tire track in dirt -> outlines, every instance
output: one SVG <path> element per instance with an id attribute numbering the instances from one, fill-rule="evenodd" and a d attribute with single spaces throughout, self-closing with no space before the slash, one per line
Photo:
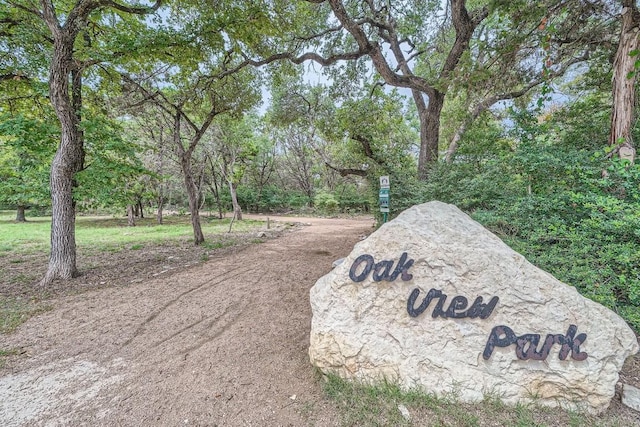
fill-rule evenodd
<path id="1" fill-rule="evenodd" d="M 223 313 L 219 316 L 215 317 L 211 316 L 198 321 L 191 324 L 177 331 L 155 343 L 152 344 L 153 347 L 157 348 L 180 335 L 194 328 L 198 325 L 202 324 L 207 321 L 209 321 L 203 329 L 204 330 L 208 330 L 212 328 L 222 319 L 228 316 L 230 307 L 226 307 Z M 225 331 L 226 327 L 221 330 L 221 331 Z"/>
<path id="2" fill-rule="evenodd" d="M 175 297 L 169 300 L 162 306 L 145 319 L 134 332 L 132 336 L 123 343 L 123 347 L 128 346 L 135 339 L 143 334 L 148 325 L 185 297 L 199 291 L 206 290 L 206 289 L 220 284 L 227 280 L 227 275 L 239 270 L 242 266 L 238 266 L 222 273 L 222 278 L 218 277 L 213 279 L 208 279 L 200 284 L 181 293 Z M 195 325 L 207 319 L 203 319 L 194 323 Z M 184 330 L 189 329 L 188 325 Z M 177 331 L 175 335 L 180 334 Z"/>
<path id="3" fill-rule="evenodd" d="M 194 332 L 194 335 L 199 335 L 205 338 L 199 341 L 195 344 L 182 349 L 179 354 L 184 354 L 195 350 L 201 347 L 208 342 L 218 337 L 232 327 L 245 312 L 244 308 L 239 308 L 242 306 L 241 301 L 235 300 L 225 304 L 222 314 L 209 316 L 194 322 L 181 329 L 177 330 L 159 341 L 152 344 L 152 347 L 156 348 L 171 341 L 187 332 L 192 331 L 197 325 L 203 325 L 203 327 Z M 257 280 L 250 284 L 258 283 Z M 252 297 L 249 302 L 254 302 Z M 213 331 L 213 334 L 207 333 Z M 249 271 L 254 273 L 254 270 Z"/>
<path id="4" fill-rule="evenodd" d="M 222 426 L 329 426 L 338 424 L 334 408 L 324 395 L 307 357 L 310 314 L 308 291 L 318 278 L 330 270 L 332 261 L 347 255 L 362 235 L 371 231 L 372 220 L 286 219 L 282 221 L 300 221 L 311 224 L 277 239 L 254 245 L 236 253 L 227 254 L 171 276 L 156 278 L 122 288 L 110 288 L 62 298 L 55 303 L 55 309 L 32 319 L 11 336 L 0 336 L 3 348 L 24 347 L 28 356 L 17 360 L 0 378 L 0 394 L 11 391 L 11 407 L 0 401 L 0 425 L 173 426 L 177 425 Z M 41 402 L 31 413 L 19 412 L 34 401 Z M 55 394 L 47 391 L 48 378 L 56 381 Z M 10 388 L 18 380 L 21 389 Z"/>
<path id="5" fill-rule="evenodd" d="M 216 327 L 212 334 L 203 334 L 205 338 L 198 341 L 198 342 L 185 348 L 181 349 L 180 354 L 184 355 L 196 351 L 228 331 L 238 320 L 242 314 L 242 312 L 237 312 L 232 315 L 226 309 L 225 312 L 219 317 L 210 322 L 208 329 L 213 329 L 218 323 L 222 323 L 222 326 Z M 221 321 L 226 319 L 226 322 Z"/>

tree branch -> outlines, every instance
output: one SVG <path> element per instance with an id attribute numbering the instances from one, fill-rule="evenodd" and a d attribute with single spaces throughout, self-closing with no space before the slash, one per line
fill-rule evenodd
<path id="1" fill-rule="evenodd" d="M 565 74 L 569 67 L 578 63 L 588 60 L 590 56 L 590 51 L 586 50 L 581 56 L 573 58 L 564 63 L 560 68 L 536 79 L 530 82 L 520 89 L 493 95 L 485 98 L 472 109 L 470 113 L 456 131 L 450 143 L 445 156 L 445 161 L 449 163 L 453 160 L 455 153 L 464 134 L 477 118 L 484 112 L 500 101 L 515 99 L 523 96 L 535 87 L 545 82 L 561 76 Z"/>
<path id="2" fill-rule="evenodd" d="M 6 73 L 8 74 L 4 74 L 0 75 L 0 81 L 11 80 L 15 80 L 19 81 L 20 80 L 25 80 L 29 81 L 33 80 L 29 77 L 25 76 L 21 74 L 13 73 Z"/>
<path id="3" fill-rule="evenodd" d="M 440 74 L 440 79 L 447 79 L 450 73 L 454 71 L 462 55 L 469 45 L 470 40 L 476 27 L 488 16 L 488 8 L 483 8 L 475 11 L 473 18 L 469 16 L 465 4 L 465 0 L 451 0 L 451 12 L 453 24 L 456 34 L 456 38 L 454 44 L 446 58 Z"/>
<path id="4" fill-rule="evenodd" d="M 349 175 L 353 175 L 358 176 L 365 177 L 367 176 L 367 172 L 366 170 L 347 168 L 339 168 L 332 165 L 327 161 L 325 161 L 325 165 L 330 169 L 335 171 L 339 173 L 341 177 L 345 177 Z"/>
<path id="5" fill-rule="evenodd" d="M 19 3 L 12 1 L 8 1 L 9 4 L 19 9 L 35 15 L 40 17 L 44 17 L 41 11 L 34 7 L 31 8 Z"/>
<path id="6" fill-rule="evenodd" d="M 280 53 L 261 59 L 253 59 L 246 57 L 243 53 L 244 60 L 234 67 L 226 70 L 211 77 L 219 80 L 223 78 L 236 73 L 248 66 L 259 67 L 281 60 L 288 60 L 295 64 L 301 64 L 306 61 L 313 61 L 323 66 L 329 66 L 343 60 L 354 60 L 367 55 L 368 52 L 358 51 L 336 54 L 325 58 L 318 54 L 313 52 L 308 52 L 298 56 L 290 52 Z"/>
<path id="7" fill-rule="evenodd" d="M 146 7 L 135 7 L 123 5 L 114 1 L 107 0 L 102 2 L 101 2 L 103 6 L 107 6 L 120 11 L 128 13 L 141 15 L 153 13 L 158 10 L 162 3 L 162 0 L 157 0 L 153 5 Z"/>
<path id="8" fill-rule="evenodd" d="M 351 139 L 361 144 L 364 151 L 365 156 L 373 160 L 380 165 L 386 167 L 387 163 L 384 159 L 379 157 L 372 149 L 370 141 L 367 139 L 358 135 L 350 135 Z"/>
<path id="9" fill-rule="evenodd" d="M 354 38 L 359 47 L 359 52 L 367 52 L 371 59 L 376 70 L 388 84 L 397 87 L 403 87 L 416 90 L 430 95 L 435 93 L 435 89 L 422 78 L 412 75 L 404 75 L 396 73 L 389 65 L 379 44 L 369 40 L 367 35 L 354 19 L 350 17 L 341 0 L 327 0 L 329 3 L 336 17 L 342 25 Z"/>

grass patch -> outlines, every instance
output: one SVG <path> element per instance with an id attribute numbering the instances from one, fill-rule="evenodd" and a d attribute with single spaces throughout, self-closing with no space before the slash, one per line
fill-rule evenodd
<path id="1" fill-rule="evenodd" d="M 0 334 L 7 334 L 12 332 L 21 324 L 28 319 L 33 316 L 50 310 L 53 307 L 39 303 L 18 298 L 10 297 L 4 297 L 0 296 Z"/>
<path id="2" fill-rule="evenodd" d="M 237 243 L 233 240 L 221 240 L 217 241 L 205 241 L 202 245 L 204 248 L 213 250 L 216 249 L 220 249 L 228 247 L 230 247 L 236 244 Z"/>
<path id="3" fill-rule="evenodd" d="M 152 218 L 138 219 L 136 227 L 128 227 L 125 219 L 103 218 L 79 218 L 77 222 L 76 233 L 78 244 L 81 250 L 116 251 L 129 245 L 132 250 L 142 249 L 145 244 L 161 244 L 174 243 L 191 239 L 193 234 L 192 228 L 189 217 L 181 216 L 165 217 L 163 225 L 159 225 Z M 227 233 L 230 220 L 225 219 L 213 221 L 202 220 L 202 229 L 206 239 L 210 239 L 215 236 Z M 245 232 L 260 228 L 263 224 L 259 221 L 246 220 L 239 223 L 234 223 L 234 232 Z M 221 243 L 215 241 L 211 242 L 205 241 L 205 245 L 212 243 L 214 249 L 232 246 L 235 242 Z"/>
<path id="4" fill-rule="evenodd" d="M 29 218 L 29 222 L 23 223 L 16 223 L 14 220 L 14 214 L 6 211 L 0 211 L 0 252 L 7 252 L 25 254 L 30 254 L 48 250 L 49 245 L 50 233 L 50 222 L 49 218 Z"/>
<path id="5" fill-rule="evenodd" d="M 324 387 L 327 394 L 338 406 L 343 426 L 378 426 L 382 425 L 397 426 L 412 425 L 402 416 L 397 405 L 404 402 L 404 396 L 398 387 L 386 382 L 377 386 L 373 386 L 348 382 L 334 375 L 328 375 Z"/>
<path id="6" fill-rule="evenodd" d="M 103 216 L 78 216 L 76 220 L 76 240 L 79 251 L 98 252 L 117 252 L 127 247 L 133 250 L 139 250 L 144 248 L 145 243 L 160 244 L 189 240 L 193 234 L 189 216 L 165 216 L 163 225 L 158 225 L 154 218 L 136 219 L 136 227 L 127 227 L 127 218 L 118 218 Z M 30 217 L 26 223 L 16 223 L 13 219 L 15 213 L 10 211 L 0 211 L 0 252 L 10 252 L 12 257 L 31 254 L 45 253 L 49 250 L 50 240 L 50 217 Z M 205 217 L 202 222 L 202 227 L 205 238 L 211 239 L 212 235 L 227 235 L 231 219 L 209 219 Z M 233 222 L 233 232 L 243 233 L 259 229 L 264 225 L 262 221 L 245 220 Z M 236 242 L 231 241 L 223 243 L 214 242 L 212 248 L 216 249 L 231 246 Z"/>
<path id="7" fill-rule="evenodd" d="M 474 404 L 460 403 L 455 394 L 440 397 L 417 390 L 404 391 L 394 383 L 384 382 L 375 385 L 346 381 L 334 375 L 323 376 L 325 393 L 337 406 L 342 426 L 356 427 L 407 426 L 454 426 L 458 427 L 503 426 L 532 427 L 555 426 L 559 425 L 617 427 L 635 425 L 633 419 L 620 419 L 616 416 L 605 414 L 597 417 L 586 414 L 555 408 L 543 407 L 532 403 L 507 406 L 498 397 L 488 396 L 481 402 Z M 406 408 L 410 415 L 407 420 L 400 411 Z"/>
<path id="8" fill-rule="evenodd" d="M 11 282 L 16 285 L 23 286 L 28 286 L 36 282 L 39 277 L 38 272 L 21 272 L 16 274 L 11 275 Z M 25 265 L 29 265 L 26 263 L 25 261 Z M 2 272 L 0 269 L 0 273 Z"/>

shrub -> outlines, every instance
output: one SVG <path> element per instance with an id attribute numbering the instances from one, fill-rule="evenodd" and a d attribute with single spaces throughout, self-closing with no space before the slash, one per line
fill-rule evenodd
<path id="1" fill-rule="evenodd" d="M 339 202 L 334 195 L 330 193 L 325 191 L 320 191 L 314 198 L 314 203 L 316 208 L 322 212 L 329 214 L 335 214 L 337 211 L 339 206 Z"/>

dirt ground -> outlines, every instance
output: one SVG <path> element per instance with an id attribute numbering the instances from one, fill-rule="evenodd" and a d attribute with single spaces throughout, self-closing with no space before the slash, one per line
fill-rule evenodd
<path id="1" fill-rule="evenodd" d="M 187 243 L 181 246 L 103 255 L 103 259 L 80 257 L 79 264 L 86 267 L 81 277 L 55 286 L 48 292 L 52 309 L 30 319 L 10 335 L 0 335 L 0 349 L 17 349 L 0 370 L 0 426 L 328 426 L 341 425 L 335 404 L 328 400 L 307 355 L 311 316 L 308 291 L 318 278 L 329 272 L 333 261 L 349 254 L 355 243 L 373 231 L 373 219 L 279 218 L 257 244 L 256 234 L 233 237 L 244 244 L 208 252 Z M 638 355 L 625 366 L 621 379 L 640 387 L 640 359 Z M 634 420 L 633 411 L 621 405 L 617 396 L 608 412 Z M 21 295 L 17 287 L 10 284 L 4 294 Z M 286 233 L 279 224 L 302 223 Z"/>
<path id="2" fill-rule="evenodd" d="M 14 333 L 0 336 L 0 348 L 19 348 L 22 355 L 11 358 L 0 373 L 0 419 L 3 426 L 39 425 L 54 426 L 88 425 L 95 426 L 214 426 L 218 425 L 327 426 L 338 424 L 337 413 L 325 397 L 307 355 L 310 322 L 309 289 L 320 276 L 329 272 L 333 261 L 347 255 L 357 241 L 372 231 L 372 219 L 333 220 L 309 218 L 298 220 L 307 224 L 281 237 L 226 253 L 172 274 L 152 275 L 128 286 L 110 286 L 54 299 L 53 309 L 29 320 Z"/>

